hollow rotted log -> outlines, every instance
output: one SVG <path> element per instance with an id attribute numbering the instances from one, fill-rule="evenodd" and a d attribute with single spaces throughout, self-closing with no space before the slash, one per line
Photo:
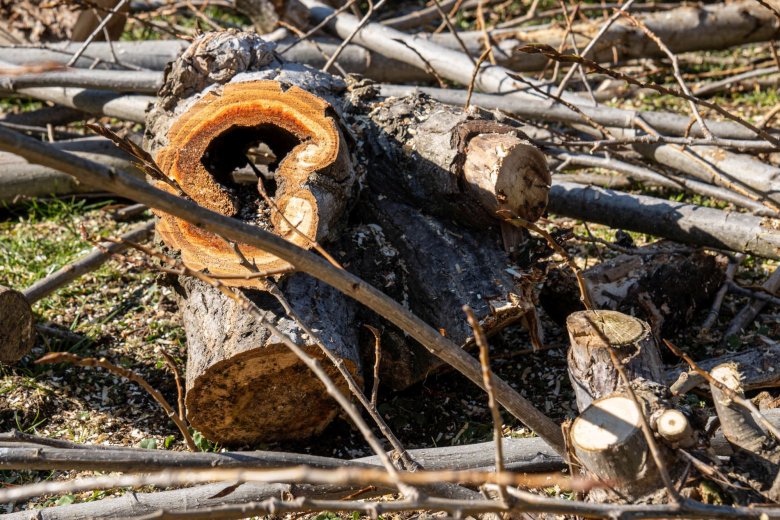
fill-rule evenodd
<path id="1" fill-rule="evenodd" d="M 332 103 L 344 88 L 342 81 L 310 68 L 281 62 L 263 40 L 253 34 L 229 31 L 202 35 L 170 68 L 158 102 L 149 114 L 145 146 L 153 153 L 162 172 L 177 184 L 156 181 L 158 186 L 175 193 L 178 185 L 184 194 L 207 208 L 265 228 L 304 248 L 313 248 L 313 241 L 325 242 L 335 234 L 356 184 L 340 119 Z M 308 368 L 262 326 L 259 320 L 217 290 L 195 280 L 182 277 L 180 305 L 188 341 L 187 414 L 192 425 L 211 440 L 231 444 L 307 437 L 319 433 L 336 415 L 338 407 Z M 187 266 L 225 277 L 222 283 L 244 289 L 264 289 L 266 281 L 240 277 L 256 270 L 284 271 L 293 267 L 260 249 L 229 243 L 186 222 L 162 213 L 156 230 L 165 244 L 180 253 Z M 295 273 L 278 281 L 279 290 L 303 321 L 321 338 L 325 347 L 361 379 L 352 303 L 338 292 L 309 277 Z M 311 355 L 323 357 L 314 338 L 307 336 L 270 293 L 257 290 L 247 292 L 268 321 L 275 324 Z M 335 367 L 328 361 L 325 368 L 334 373 Z"/>
<path id="2" fill-rule="evenodd" d="M 622 364 L 630 381 L 640 377 L 650 381 L 659 382 L 663 381 L 664 373 L 659 351 L 649 326 L 646 322 L 616 311 L 603 310 L 599 311 L 583 311 L 572 313 L 566 321 L 571 344 L 568 356 L 568 367 L 570 379 L 574 388 L 579 410 L 585 410 L 593 400 L 612 394 L 623 385 L 613 364 L 610 354 L 610 349 Z"/>
<path id="3" fill-rule="evenodd" d="M 727 261 L 724 257 L 662 241 L 635 249 L 637 254 L 622 254 L 589 268 L 583 272 L 593 303 L 598 308 L 616 310 L 636 316 L 649 322 L 654 332 L 662 336 L 668 336 L 689 325 L 697 311 L 708 306 L 723 281 Z M 556 322 L 563 323 L 569 314 L 583 309 L 576 280 L 568 269 L 557 269 L 549 272 L 539 298 L 545 310 Z"/>
<path id="4" fill-rule="evenodd" d="M 521 319 L 531 319 L 533 305 L 506 271 L 511 262 L 501 246 L 499 234 L 463 228 L 425 214 L 421 210 L 402 203 L 375 196 L 361 205 L 361 217 L 367 223 L 353 229 L 338 246 L 345 252 L 345 266 L 405 305 L 413 312 L 453 341 L 467 347 L 473 342 L 472 333 L 461 307 L 466 304 L 470 306 L 488 334 L 492 334 Z M 361 310 L 361 320 L 382 330 L 380 375 L 381 383 L 399 391 L 422 380 L 444 362 L 370 311 Z M 365 349 L 364 365 L 373 364 L 373 337 L 366 334 L 365 340 L 372 346 Z"/>

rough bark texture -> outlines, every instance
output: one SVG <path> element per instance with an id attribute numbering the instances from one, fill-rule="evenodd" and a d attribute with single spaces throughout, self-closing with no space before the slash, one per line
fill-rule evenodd
<path id="1" fill-rule="evenodd" d="M 325 241 L 334 230 L 351 196 L 355 178 L 338 118 L 328 102 L 344 87 L 336 78 L 302 66 L 284 64 L 276 60 L 270 45 L 250 34 L 225 32 L 207 34 L 195 42 L 170 69 L 157 104 L 149 116 L 146 146 L 153 152 L 162 171 L 177 182 L 188 196 L 209 209 L 270 228 L 288 240 L 304 248 L 312 248 L 312 240 Z M 181 252 L 184 262 L 196 269 L 208 268 L 214 274 L 246 274 L 250 271 L 240 264 L 231 246 L 219 238 L 179 219 L 162 214 L 158 230 L 166 244 Z M 274 156 L 271 165 L 273 180 L 258 179 L 279 210 L 269 207 L 254 187 L 235 183 L 231 176 L 233 170 L 247 166 L 249 149 L 266 144 Z M 241 253 L 261 270 L 286 268 L 288 264 L 257 248 L 244 247 Z M 256 281 L 232 280 L 225 283 L 240 286 L 259 286 Z M 161 187 L 171 190 L 167 184 L 157 183 Z"/>
<path id="2" fill-rule="evenodd" d="M 610 395 L 623 386 L 609 354 L 610 348 L 622 363 L 629 380 L 640 378 L 655 382 L 663 381 L 663 367 L 658 349 L 648 324 L 638 319 L 618 312 L 606 310 L 604 311 L 582 311 L 574 313 L 568 317 L 567 324 L 571 345 L 568 356 L 569 375 L 577 400 L 578 407 L 582 412 L 596 399 Z"/>
<path id="3" fill-rule="evenodd" d="M 776 440 L 765 433 L 748 410 L 734 402 L 729 395 L 715 384 L 711 384 L 710 389 L 724 436 L 736 451 L 731 461 L 749 476 L 747 483 L 770 500 L 776 501 L 780 500 L 780 465 L 780 446 Z M 718 366 L 711 371 L 711 376 L 744 399 L 744 394 L 740 381 L 740 370 L 733 364 L 727 363 Z"/>
<path id="4" fill-rule="evenodd" d="M 510 263 L 500 244 L 498 233 L 468 230 L 442 221 L 408 205 L 378 197 L 373 197 L 361 205 L 361 216 L 366 224 L 355 227 L 337 247 L 345 253 L 344 265 L 407 307 L 457 344 L 468 345 L 472 342 L 472 333 L 461 308 L 468 303 L 489 335 L 524 317 L 533 308 L 530 300 L 522 297 L 512 278 L 505 270 Z M 394 389 L 403 389 L 423 379 L 443 362 L 396 328 L 369 311 L 361 311 L 361 319 L 382 329 L 380 381 Z M 373 337 L 365 332 L 364 365 L 373 365 Z"/>
<path id="5" fill-rule="evenodd" d="M 583 274 L 595 307 L 620 311 L 648 321 L 656 334 L 667 337 L 688 326 L 698 311 L 709 306 L 712 299 L 723 281 L 727 261 L 724 256 L 708 254 L 701 250 L 684 248 L 666 241 L 637 248 L 637 254 L 621 254 L 585 270 Z M 549 272 L 540 295 L 540 302 L 550 317 L 562 324 L 568 315 L 583 308 L 576 280 L 570 270 L 561 268 Z"/>
<path id="6" fill-rule="evenodd" d="M 262 325 L 260 321 L 218 290 L 194 279 L 182 277 L 183 296 L 180 302 L 188 346 L 186 394 L 187 416 L 193 427 L 212 440 L 227 444 L 265 442 L 284 439 L 304 438 L 319 433 L 337 414 L 338 406 L 327 394 L 324 387 L 302 362 Z M 347 368 L 359 378 L 360 369 L 354 320 L 355 306 L 334 289 L 306 275 L 296 273 L 279 283 L 279 288 L 303 322 L 319 335 L 327 348 L 346 363 Z M 292 319 L 286 316 L 280 304 L 268 293 L 248 290 L 247 294 L 263 311 L 264 319 L 272 323 L 314 357 L 323 358 L 321 351 Z M 337 375 L 335 367 L 329 362 L 323 364 L 331 376 Z M 334 377 L 343 392 L 347 391 L 342 378 Z"/>
<path id="7" fill-rule="evenodd" d="M 22 293 L 0 285 L 0 363 L 14 363 L 31 351 L 35 339 L 34 326 L 34 319 L 30 305 Z"/>
<path id="8" fill-rule="evenodd" d="M 379 102 L 362 122 L 373 167 L 367 172 L 372 190 L 411 203 L 432 214 L 455 220 L 464 225 L 477 228 L 495 226 L 499 220 L 495 214 L 498 209 L 505 209 L 527 220 L 536 221 L 545 210 L 551 179 L 544 156 L 518 128 L 496 120 L 487 112 L 469 111 L 441 104 L 419 94 Z"/>

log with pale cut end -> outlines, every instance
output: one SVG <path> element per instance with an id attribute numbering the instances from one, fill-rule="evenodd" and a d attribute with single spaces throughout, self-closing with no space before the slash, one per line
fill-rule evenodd
<path id="1" fill-rule="evenodd" d="M 181 277 L 182 296 L 180 303 L 188 348 L 186 379 L 186 398 L 187 416 L 192 426 L 210 440 L 226 444 L 240 444 L 305 438 L 320 433 L 338 414 L 338 405 L 328 395 L 322 383 L 277 337 L 271 335 L 254 315 L 247 313 L 237 302 L 228 298 L 217 289 L 195 279 Z M 310 328 L 319 335 L 327 348 L 344 362 L 349 371 L 360 379 L 360 365 L 354 321 L 355 305 L 345 300 L 338 291 L 306 275 L 296 273 L 279 283 L 279 288 L 293 309 Z M 251 290 L 246 293 L 262 310 L 262 315 L 314 357 L 323 358 L 321 351 L 271 295 L 265 292 Z M 329 360 L 321 362 L 342 392 L 347 392 L 346 384 Z"/>
<path id="2" fill-rule="evenodd" d="M 595 401 L 573 422 L 570 433 L 571 445 L 577 457 L 584 467 L 611 486 L 632 494 L 645 487 L 641 480 L 655 484 L 656 468 L 641 429 L 641 410 L 633 400 L 621 395 L 613 395 Z"/>
<path id="3" fill-rule="evenodd" d="M 364 119 L 366 146 L 373 167 L 368 172 L 369 183 L 375 191 L 415 205 L 430 213 L 454 220 L 463 225 L 474 228 L 497 226 L 501 218 L 496 215 L 497 210 L 505 210 L 532 222 L 541 217 L 546 207 L 551 178 L 544 155 L 531 144 L 519 128 L 497 121 L 487 112 L 469 112 L 442 104 L 422 95 L 410 95 L 402 98 L 392 98 L 376 103 Z"/>
<path id="4" fill-rule="evenodd" d="M 616 311 L 599 310 L 595 311 L 582 311 L 571 314 L 566 322 L 571 344 L 568 356 L 568 371 L 577 400 L 578 407 L 581 411 L 587 408 L 593 400 L 612 394 L 622 385 L 619 375 L 613 364 L 610 354 L 611 349 L 622 364 L 630 381 L 640 377 L 653 382 L 663 381 L 663 367 L 657 346 L 647 323 L 631 316 Z"/>
<path id="5" fill-rule="evenodd" d="M 30 305 L 22 293 L 0 285 L 0 363 L 14 363 L 30 352 L 35 341 L 34 326 L 34 319 Z"/>
<path id="6" fill-rule="evenodd" d="M 724 437 L 734 449 L 731 463 L 750 478 L 741 480 L 770 500 L 775 501 L 780 500 L 780 445 L 777 440 L 765 433 L 749 410 L 735 402 L 728 392 L 711 383 L 710 388 Z M 725 363 L 713 369 L 710 374 L 714 380 L 718 381 L 739 397 L 744 398 L 740 371 L 735 363 Z"/>
<path id="7" fill-rule="evenodd" d="M 323 240 L 332 230 L 346 205 L 351 172 L 345 144 L 334 117 L 328 113 L 328 104 L 320 98 L 298 87 L 284 88 L 280 82 L 262 80 L 232 83 L 206 94 L 175 121 L 168 134 L 168 145 L 157 153 L 157 161 L 162 171 L 177 182 L 188 195 L 205 207 L 223 214 L 268 225 L 284 238 L 304 248 L 311 248 L 311 240 Z M 222 240 L 180 219 L 162 213 L 158 230 L 165 243 L 182 252 L 182 259 L 193 269 L 207 269 L 214 274 L 246 274 L 248 270 L 239 263 L 232 248 Z M 260 143 L 266 143 L 276 155 L 273 181 L 257 180 L 269 184 L 264 189 L 273 199 L 278 211 L 266 206 L 256 186 L 235 184 L 230 176 L 234 170 L 247 164 L 247 151 Z M 242 252 L 260 271 L 285 268 L 287 263 L 257 248 L 243 247 Z M 229 280 L 230 285 L 251 286 L 247 280 Z"/>
<path id="8" fill-rule="evenodd" d="M 666 409 L 658 414 L 655 423 L 655 428 L 659 435 L 672 444 L 683 447 L 689 447 L 695 444 L 696 441 L 695 434 L 686 416 L 678 410 L 674 409 Z"/>

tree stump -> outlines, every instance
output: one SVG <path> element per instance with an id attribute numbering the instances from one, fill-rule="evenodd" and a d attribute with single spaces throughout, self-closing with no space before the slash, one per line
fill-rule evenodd
<path id="1" fill-rule="evenodd" d="M 587 469 L 601 478 L 610 486 L 635 496 L 645 490 L 657 486 L 657 469 L 640 426 L 642 411 L 633 400 L 621 395 L 613 395 L 596 400 L 574 421 L 570 432 L 571 444 L 578 459 Z"/>
<path id="2" fill-rule="evenodd" d="M 664 371 L 657 346 L 647 323 L 636 318 L 614 311 L 580 311 L 570 315 L 567 322 L 571 345 L 568 356 L 568 368 L 570 379 L 574 388 L 578 406 L 581 411 L 586 409 L 593 400 L 612 394 L 623 385 L 610 357 L 610 348 L 616 355 L 631 381 L 640 377 L 650 381 L 659 382 L 664 381 Z"/>
<path id="3" fill-rule="evenodd" d="M 23 294 L 15 290 L 0 285 L 0 335 L 0 363 L 12 364 L 18 361 L 32 349 L 35 340 L 34 319 L 31 307 Z"/>

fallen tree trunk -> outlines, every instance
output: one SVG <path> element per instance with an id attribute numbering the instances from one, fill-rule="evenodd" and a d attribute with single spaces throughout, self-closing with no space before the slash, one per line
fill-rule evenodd
<path id="1" fill-rule="evenodd" d="M 673 52 L 678 53 L 700 50 L 717 50 L 754 42 L 770 41 L 780 36 L 780 22 L 771 10 L 754 1 L 742 0 L 737 2 L 697 6 L 692 5 L 639 16 L 640 21 Z M 498 29 L 488 32 L 497 62 L 503 66 L 516 71 L 536 71 L 545 67 L 547 59 L 541 56 L 524 54 L 516 49 L 527 43 L 547 44 L 557 49 L 562 45 L 571 53 L 571 38 L 579 49 L 583 49 L 601 29 L 604 20 L 595 20 L 591 22 L 574 24 L 569 31 L 563 23 L 537 29 L 530 27 L 519 29 Z M 641 29 L 625 19 L 619 19 L 610 26 L 590 52 L 589 57 L 595 61 L 612 63 L 635 59 L 665 57 L 664 53 Z M 472 55 L 479 56 L 484 49 L 484 32 L 472 31 L 457 34 Z M 428 36 L 432 41 L 452 49 L 461 49 L 460 45 L 453 35 L 445 32 Z M 780 2 L 769 0 L 768 4 L 776 9 L 780 8 Z"/>
<path id="2" fill-rule="evenodd" d="M 63 88 L 53 87 L 31 87 L 20 89 L 14 92 L 0 91 L 3 94 L 17 94 L 55 103 L 88 113 L 108 116 L 132 122 L 145 123 L 145 113 L 154 101 L 154 97 L 139 95 L 128 95 L 106 91 L 85 89 L 72 87 Z"/>
<path id="3" fill-rule="evenodd" d="M 0 201 L 11 202 L 20 197 L 38 197 L 95 191 L 94 187 L 82 184 L 71 176 L 50 168 L 30 163 L 10 153 L 0 153 Z M 59 141 L 54 144 L 57 148 L 71 152 L 90 160 L 97 161 L 123 172 L 137 176 L 141 175 L 129 155 L 104 139 L 92 137 L 67 141 Z"/>
<path id="4" fill-rule="evenodd" d="M 20 292 L 0 285 L 0 308 L 4 310 L 0 324 L 0 363 L 13 363 L 19 360 L 31 350 L 35 339 L 34 326 L 34 319 L 30 305 Z"/>
<path id="5" fill-rule="evenodd" d="M 549 211 L 560 215 L 603 224 L 619 229 L 626 229 L 663 237 L 683 243 L 747 253 L 767 258 L 780 259 L 780 226 L 776 220 L 669 201 L 646 196 L 634 195 L 598 188 L 566 183 L 554 183 L 550 193 Z"/>
<path id="6" fill-rule="evenodd" d="M 492 334 L 525 317 L 532 309 L 532 304 L 516 287 L 512 278 L 505 270 L 511 263 L 501 247 L 499 233 L 486 230 L 474 231 L 443 222 L 407 205 L 373 196 L 370 201 L 364 201 L 359 212 L 365 224 L 350 231 L 348 243 L 340 242 L 338 247 L 348 252 L 344 260 L 345 266 L 379 287 L 457 344 L 466 347 L 473 343 L 472 333 L 462 309 L 465 304 L 470 306 L 488 334 Z M 400 390 L 420 381 L 444 363 L 415 342 L 410 341 L 402 331 L 386 323 L 381 316 L 363 310 L 361 319 L 382 331 L 381 346 L 380 381 L 394 390 Z M 373 336 L 364 333 L 364 365 L 371 366 L 374 357 Z"/>
<path id="7" fill-rule="evenodd" d="M 272 46 L 252 34 L 208 33 L 189 48 L 171 68 L 158 100 L 148 117 L 146 146 L 155 156 L 160 169 L 175 185 L 158 181 L 158 187 L 174 193 L 178 188 L 206 208 L 268 229 L 306 250 L 332 237 L 341 225 L 340 220 L 352 196 L 356 179 L 340 119 L 332 105 L 344 85 L 332 76 L 295 65 L 288 67 L 276 60 Z M 321 432 L 338 413 L 338 407 L 305 365 L 262 325 L 262 321 L 212 287 L 184 276 L 180 282 L 184 294 L 180 306 L 188 339 L 187 414 L 191 424 L 211 440 L 231 444 L 307 437 Z M 166 213 L 159 213 L 158 233 L 166 245 L 180 252 L 183 260 L 191 269 L 207 269 L 227 285 L 268 290 L 268 281 L 250 275 L 256 271 L 284 272 L 293 266 L 260 248 L 231 245 L 221 238 Z M 300 273 L 280 280 L 277 288 L 303 323 L 320 336 L 322 343 L 359 381 L 361 374 L 352 306 L 341 293 Z M 265 319 L 293 338 L 309 354 L 322 359 L 316 338 L 310 337 L 294 318 L 286 315 L 284 306 L 267 292 L 249 292 Z M 259 175 L 251 149 L 258 151 L 264 147 L 270 176 Z M 234 178 L 234 170 L 250 165 L 250 185 L 242 185 Z M 337 369 L 328 362 L 327 369 L 333 375 Z M 204 71 L 200 62 L 213 63 Z M 339 377 L 341 392 L 347 383 Z"/>

